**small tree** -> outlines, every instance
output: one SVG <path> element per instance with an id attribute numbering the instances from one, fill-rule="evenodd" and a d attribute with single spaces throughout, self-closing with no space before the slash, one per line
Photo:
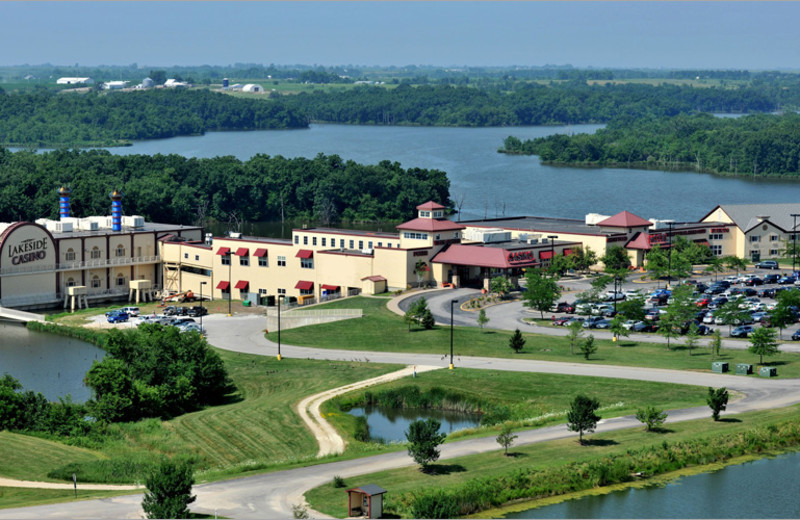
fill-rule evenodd
<path id="1" fill-rule="evenodd" d="M 759 355 L 759 364 L 763 364 L 763 356 L 772 356 L 778 354 L 779 352 L 777 337 L 775 329 L 768 327 L 759 327 L 761 328 L 756 328 L 750 336 L 750 340 L 751 346 L 747 349 L 754 354 Z"/>
<path id="2" fill-rule="evenodd" d="M 607 272 L 611 272 L 623 270 L 627 270 L 631 265 L 627 250 L 623 246 L 613 245 L 608 247 L 605 255 L 600 259 L 603 263 Z"/>
<path id="3" fill-rule="evenodd" d="M 545 275 L 541 269 L 529 269 L 526 273 L 526 288 L 522 296 L 524 305 L 540 311 L 542 320 L 544 311 L 550 311 L 561 295 L 561 291 L 556 278 Z"/>
<path id="4" fill-rule="evenodd" d="M 667 348 L 670 349 L 670 340 L 680 336 L 682 327 L 692 318 L 696 308 L 693 304 L 691 297 L 692 292 L 692 288 L 686 285 L 682 285 L 675 288 L 672 294 L 672 302 L 668 305 L 666 313 L 660 319 L 659 333 L 667 339 Z"/>
<path id="5" fill-rule="evenodd" d="M 722 323 L 729 326 L 729 334 L 733 325 L 737 325 L 746 322 L 750 316 L 750 312 L 742 308 L 743 297 L 737 297 L 723 304 L 715 314 L 715 316 L 719 316 Z"/>
<path id="6" fill-rule="evenodd" d="M 417 277 L 417 282 L 418 286 L 421 286 L 423 280 L 427 275 L 430 269 L 425 261 L 420 259 L 416 262 L 415 266 L 414 271 Z"/>
<path id="7" fill-rule="evenodd" d="M 147 477 L 145 482 L 147 490 L 142 503 L 142 507 L 147 517 L 151 519 L 173 519 L 190 518 L 190 513 L 187 506 L 197 498 L 191 495 L 191 490 L 194 483 L 193 471 L 190 465 L 186 463 L 176 463 L 166 460 Z"/>
<path id="8" fill-rule="evenodd" d="M 579 443 L 584 445 L 583 438 L 583 432 L 593 433 L 598 422 L 602 418 L 595 413 L 599 407 L 599 401 L 580 394 L 573 399 L 567 414 L 568 425 L 568 429 L 579 433 Z"/>
<path id="9" fill-rule="evenodd" d="M 644 408 L 637 410 L 635 415 L 636 419 L 643 423 L 646 431 L 652 431 L 661 426 L 665 421 L 668 415 L 667 412 L 659 410 L 652 406 L 648 406 Z"/>
<path id="10" fill-rule="evenodd" d="M 506 294 L 510 293 L 513 288 L 510 282 L 507 277 L 501 276 L 497 276 L 492 278 L 490 282 L 490 289 L 492 293 L 496 293 L 502 296 L 503 298 Z"/>
<path id="11" fill-rule="evenodd" d="M 629 330 L 624 327 L 624 321 L 621 315 L 617 314 L 610 322 L 609 330 L 613 333 L 615 342 L 621 336 L 625 337 L 629 336 Z"/>
<path id="12" fill-rule="evenodd" d="M 597 347 L 594 342 L 594 336 L 590 334 L 584 341 L 580 346 L 580 349 L 586 360 L 588 360 L 590 355 L 597 351 Z"/>
<path id="13" fill-rule="evenodd" d="M 684 343 L 687 349 L 690 356 L 692 355 L 692 349 L 697 347 L 699 340 L 699 329 L 697 325 L 693 322 L 689 325 L 689 329 L 686 334 L 686 337 Z"/>
<path id="14" fill-rule="evenodd" d="M 570 354 L 574 356 L 574 348 L 577 343 L 582 337 L 584 333 L 582 322 L 578 321 L 573 321 L 568 327 L 569 331 L 566 336 L 569 341 L 570 345 Z"/>
<path id="15" fill-rule="evenodd" d="M 521 352 L 525 345 L 526 341 L 523 337 L 520 330 L 516 329 L 514 333 L 509 340 L 509 347 L 516 353 Z"/>
<path id="16" fill-rule="evenodd" d="M 427 330 L 433 329 L 435 325 L 435 320 L 430 309 L 426 308 L 422 316 L 420 321 L 423 328 Z"/>
<path id="17" fill-rule="evenodd" d="M 431 418 L 423 420 L 417 420 L 409 424 L 409 429 L 405 433 L 408 444 L 408 453 L 416 463 L 420 464 L 422 472 L 426 472 L 430 463 L 434 462 L 439 459 L 440 453 L 437 447 L 443 443 L 446 437 L 446 433 L 439 433 L 441 423 L 434 419 Z"/>
<path id="18" fill-rule="evenodd" d="M 416 324 L 419 326 L 424 326 L 423 320 L 431 313 L 427 305 L 427 301 L 424 296 L 413 302 L 404 316 L 404 320 L 409 326 L 409 332 L 412 324 Z"/>
<path id="19" fill-rule="evenodd" d="M 477 319 L 477 322 L 482 330 L 483 330 L 484 326 L 491 320 L 487 317 L 485 309 L 481 309 L 479 312 Z"/>
<path id="20" fill-rule="evenodd" d="M 738 275 L 740 270 L 746 270 L 747 266 L 747 262 L 743 259 L 736 256 L 731 255 L 722 258 L 723 263 L 726 267 L 730 269 L 734 269 L 738 277 Z"/>
<path id="21" fill-rule="evenodd" d="M 519 436 L 513 434 L 511 425 L 509 423 L 505 423 L 502 427 L 500 432 L 495 440 L 504 448 L 504 455 L 508 457 L 508 448 L 512 445 L 514 440 Z"/>
<path id="22" fill-rule="evenodd" d="M 712 360 L 720 356 L 720 352 L 722 343 L 722 338 L 721 333 L 718 329 L 713 331 L 711 340 L 709 345 L 711 348 Z"/>
<path id="23" fill-rule="evenodd" d="M 720 412 L 725 410 L 728 402 L 729 395 L 725 387 L 714 390 L 713 388 L 709 387 L 708 390 L 707 402 L 712 411 L 712 417 L 714 421 L 718 421 L 719 419 Z"/>
<path id="24" fill-rule="evenodd" d="M 782 329 L 796 321 L 795 314 L 793 307 L 800 307 L 800 292 L 792 290 L 778 292 L 775 296 L 777 303 L 770 316 L 770 325 L 779 329 L 779 338 L 782 337 Z"/>

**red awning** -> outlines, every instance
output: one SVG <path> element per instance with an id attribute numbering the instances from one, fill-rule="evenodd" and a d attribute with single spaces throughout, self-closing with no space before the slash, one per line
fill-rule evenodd
<path id="1" fill-rule="evenodd" d="M 572 249 L 564 249 L 563 251 L 563 255 L 566 256 L 568 256 L 572 254 L 573 253 Z"/>
<path id="2" fill-rule="evenodd" d="M 242 257 L 243 256 L 248 256 L 249 252 L 249 249 L 247 248 L 238 248 L 235 254 L 238 256 Z"/>
<path id="3" fill-rule="evenodd" d="M 260 248 L 255 250 L 254 255 L 256 257 L 263 257 L 267 256 L 267 249 Z"/>
<path id="4" fill-rule="evenodd" d="M 699 245 L 710 246 L 709 241 L 705 239 L 698 239 L 700 240 L 695 240 L 693 241 L 694 243 Z"/>
<path id="5" fill-rule="evenodd" d="M 216 288 L 219 289 L 223 290 L 223 291 L 228 289 L 230 285 L 230 282 L 226 281 L 220 281 L 217 286 Z"/>
<path id="6" fill-rule="evenodd" d="M 553 256 L 553 252 L 551 251 L 540 251 L 539 256 L 540 259 L 543 260 L 551 259 Z"/>
<path id="7" fill-rule="evenodd" d="M 230 248 L 225 247 L 221 247 L 217 252 L 216 254 L 219 255 L 226 255 L 230 252 Z"/>
<path id="8" fill-rule="evenodd" d="M 341 286 L 337 286 L 324 284 L 321 287 L 321 289 L 326 290 L 331 292 L 335 292 L 339 290 Z"/>
<path id="9" fill-rule="evenodd" d="M 248 287 L 249 283 L 249 281 L 241 280 L 237 282 L 235 286 L 236 289 L 245 289 Z"/>
<path id="10" fill-rule="evenodd" d="M 295 289 L 305 290 L 309 290 L 313 288 L 314 284 L 313 282 L 309 281 L 298 281 L 296 285 L 295 284 Z"/>
<path id="11" fill-rule="evenodd" d="M 300 249 L 296 255 L 297 258 L 305 259 L 312 258 L 313 256 L 313 252 L 314 251 L 310 250 Z"/>

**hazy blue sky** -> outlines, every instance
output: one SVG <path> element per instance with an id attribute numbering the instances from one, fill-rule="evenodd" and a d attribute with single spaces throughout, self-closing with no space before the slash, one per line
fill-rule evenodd
<path id="1" fill-rule="evenodd" d="M 254 63 L 342 65 L 521 65 L 570 64 L 581 67 L 658 67 L 780 69 L 799 68 L 800 48 L 800 2 L 411 2 L 276 2 L 0 2 L 0 65 L 35 64 L 85 65 L 137 63 L 142 66 Z"/>

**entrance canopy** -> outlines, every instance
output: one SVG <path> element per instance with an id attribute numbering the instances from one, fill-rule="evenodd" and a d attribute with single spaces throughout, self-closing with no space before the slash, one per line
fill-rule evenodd
<path id="1" fill-rule="evenodd" d="M 486 247 L 478 245 L 471 245 L 453 244 L 446 250 L 433 257 L 432 262 L 444 264 L 502 269 L 506 269 L 518 267 L 531 267 L 540 264 L 531 250 L 514 250 L 495 247 Z"/>

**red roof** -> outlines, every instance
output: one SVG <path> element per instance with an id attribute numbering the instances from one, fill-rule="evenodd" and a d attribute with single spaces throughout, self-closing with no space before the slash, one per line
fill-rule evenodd
<path id="1" fill-rule="evenodd" d="M 455 265 L 475 266 L 500 268 L 525 267 L 536 265 L 538 263 L 531 251 L 509 251 L 501 248 L 487 247 L 472 245 L 452 244 L 448 249 L 433 257 L 432 262 Z"/>
<path id="2" fill-rule="evenodd" d="M 313 256 L 313 252 L 312 250 L 308 250 L 300 249 L 296 255 L 297 258 L 305 259 L 312 258 Z"/>
<path id="3" fill-rule="evenodd" d="M 340 286 L 330 285 L 324 284 L 320 287 L 324 290 L 330 291 L 334 292 L 339 290 Z"/>
<path id="4" fill-rule="evenodd" d="M 249 252 L 249 249 L 247 248 L 238 248 L 235 253 L 236 255 L 241 257 L 244 256 L 248 256 Z"/>
<path id="5" fill-rule="evenodd" d="M 217 286 L 216 288 L 219 289 L 223 290 L 227 290 L 230 285 L 230 282 L 226 281 L 220 281 Z"/>
<path id="6" fill-rule="evenodd" d="M 432 232 L 452 230 L 458 230 L 465 229 L 465 226 L 456 223 L 446 219 L 417 218 L 396 226 L 397 229 Z"/>
<path id="7" fill-rule="evenodd" d="M 423 210 L 427 211 L 438 210 L 442 210 L 446 209 L 446 207 L 437 203 L 432 201 L 429 201 L 416 207 L 417 210 Z"/>
<path id="8" fill-rule="evenodd" d="M 638 232 L 625 244 L 625 248 L 630 249 L 640 250 L 644 250 L 649 251 L 651 247 L 648 240 L 648 234 L 646 233 Z"/>
<path id="9" fill-rule="evenodd" d="M 235 286 L 236 289 L 246 289 L 249 285 L 249 281 L 241 280 L 237 282 Z"/>
<path id="10" fill-rule="evenodd" d="M 230 248 L 225 247 L 221 247 L 217 252 L 216 254 L 219 255 L 226 255 L 230 252 Z"/>
<path id="11" fill-rule="evenodd" d="M 652 226 L 651 222 L 627 211 L 624 211 L 617 214 L 597 223 L 596 226 L 607 227 L 615 227 L 626 228 L 646 226 Z"/>
<path id="12" fill-rule="evenodd" d="M 296 289 L 305 290 L 309 290 L 313 288 L 314 283 L 310 281 L 298 281 L 295 286 Z"/>
<path id="13" fill-rule="evenodd" d="M 372 276 L 366 277 L 361 279 L 362 281 L 367 280 L 369 280 L 375 282 L 386 281 L 386 278 L 382 276 L 378 275 L 374 275 Z"/>
<path id="14" fill-rule="evenodd" d="M 263 248 L 259 248 L 255 250 L 254 255 L 256 257 L 262 257 L 267 256 L 267 254 L 268 250 Z"/>

